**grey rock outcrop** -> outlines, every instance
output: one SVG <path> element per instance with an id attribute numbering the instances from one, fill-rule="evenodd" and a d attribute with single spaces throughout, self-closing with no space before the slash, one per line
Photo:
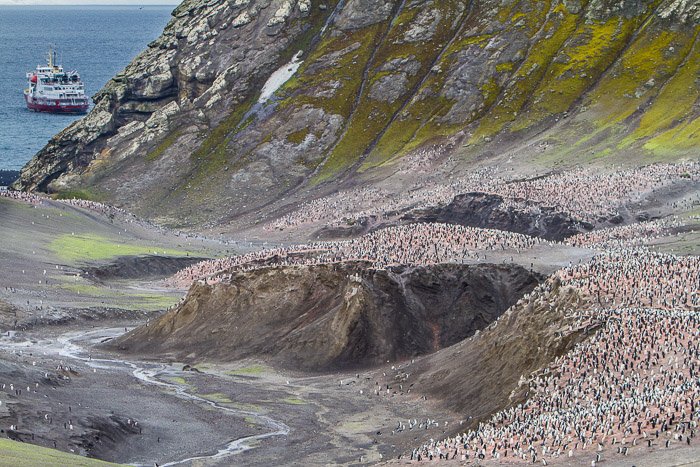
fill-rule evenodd
<path id="1" fill-rule="evenodd" d="M 413 149 L 437 144 L 449 149 L 464 170 L 470 161 L 490 158 L 514 147 L 526 147 L 545 130 L 563 135 L 549 151 L 560 151 L 568 164 L 596 152 L 675 159 L 691 156 L 693 147 L 673 133 L 698 124 L 697 86 L 683 85 L 700 68 L 700 47 L 694 38 L 700 17 L 698 3 L 681 0 L 618 0 L 545 2 L 461 1 L 338 0 L 322 4 L 309 0 L 186 0 L 176 9 L 164 33 L 98 93 L 91 113 L 53 138 L 22 171 L 15 188 L 51 192 L 68 191 L 112 203 L 164 224 L 182 226 L 251 226 L 275 216 L 292 198 L 296 202 L 336 190 L 339 183 L 350 185 L 380 183 L 392 170 L 386 167 Z M 289 81 L 267 83 L 286 66 L 298 67 Z M 257 98 L 266 83 L 276 91 L 262 104 Z M 630 74 L 627 63 L 654 62 Z M 669 119 L 644 118 L 648 115 L 669 115 Z"/>

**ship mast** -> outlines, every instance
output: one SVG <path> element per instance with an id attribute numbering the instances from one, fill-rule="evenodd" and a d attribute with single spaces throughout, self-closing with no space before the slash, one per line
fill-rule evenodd
<path id="1" fill-rule="evenodd" d="M 49 48 L 48 59 L 48 65 L 52 70 L 55 66 L 56 58 L 56 52 L 52 49 L 51 45 Z"/>

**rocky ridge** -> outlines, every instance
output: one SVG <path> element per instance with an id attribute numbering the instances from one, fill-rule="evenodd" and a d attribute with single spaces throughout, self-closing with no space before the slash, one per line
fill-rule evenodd
<path id="1" fill-rule="evenodd" d="M 224 223 L 243 217 L 248 224 L 270 217 L 289 200 L 308 198 L 337 189 L 338 184 L 376 184 L 392 173 L 401 156 L 427 145 L 439 144 L 465 168 L 471 161 L 506 152 L 545 163 L 575 163 L 596 157 L 676 159 L 691 156 L 698 143 L 698 85 L 700 13 L 697 3 L 679 0 L 462 1 L 341 0 L 322 3 L 310 0 L 186 0 L 176 9 L 162 36 L 98 93 L 92 113 L 55 137 L 24 169 L 15 188 L 73 193 L 114 203 L 166 224 L 195 225 Z M 264 103 L 257 97 L 270 76 L 300 51 L 302 63 L 292 78 Z"/>

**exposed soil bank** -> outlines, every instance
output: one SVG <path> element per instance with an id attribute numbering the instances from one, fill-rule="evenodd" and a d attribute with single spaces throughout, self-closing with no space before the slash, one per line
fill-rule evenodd
<path id="1" fill-rule="evenodd" d="M 692 181 L 685 180 L 649 192 L 637 200 L 618 207 L 618 212 L 599 217 L 593 222 L 582 221 L 565 212 L 531 201 L 516 199 L 506 199 L 499 195 L 480 192 L 464 193 L 456 196 L 447 204 L 425 208 L 391 212 L 382 217 L 378 216 L 366 216 L 350 221 L 346 225 L 326 226 L 313 233 L 312 239 L 337 239 L 357 236 L 386 227 L 405 224 L 434 222 L 509 231 L 554 241 L 560 241 L 577 234 L 601 228 L 605 228 L 666 217 L 697 197 L 698 185 Z"/>
<path id="2" fill-rule="evenodd" d="M 561 240 L 584 231 L 593 229 L 593 225 L 576 220 L 568 214 L 555 209 L 524 202 L 508 202 L 508 206 L 502 207 L 506 200 L 498 195 L 474 192 L 456 196 L 449 204 L 395 214 L 391 218 L 380 221 L 375 217 L 365 217 L 348 226 L 330 227 L 322 228 L 313 235 L 318 238 L 339 238 L 355 236 L 392 225 L 403 224 L 436 222 L 482 228 L 488 228 L 514 232 L 551 240 Z"/>
<path id="3" fill-rule="evenodd" d="M 428 267 L 400 267 L 383 270 L 369 269 L 366 262 L 350 262 L 300 267 L 274 267 L 235 273 L 229 283 L 193 285 L 182 305 L 146 326 L 141 327 L 110 344 L 125 352 L 192 361 L 204 360 L 232 361 L 248 357 L 269 357 L 283 366 L 307 370 L 325 370 L 368 366 L 429 353 L 451 345 L 473 334 L 497 319 L 504 311 L 538 284 L 540 276 L 516 265 L 469 265 L 447 264 Z"/>
<path id="4" fill-rule="evenodd" d="M 528 387 L 526 377 L 538 369 L 545 367 L 557 357 L 564 354 L 595 330 L 595 326 L 580 328 L 573 326 L 573 319 L 565 311 L 586 306 L 578 290 L 571 287 L 560 286 L 558 281 L 550 279 L 526 298 L 522 299 L 497 322 L 473 338 L 465 340 L 418 361 L 411 369 L 410 382 L 415 384 L 414 391 L 428 395 L 447 408 L 470 415 L 475 423 L 506 407 L 520 403 L 526 399 Z"/>
<path id="5" fill-rule="evenodd" d="M 187 257 L 175 257 L 149 255 L 145 256 L 123 256 L 107 264 L 94 267 L 85 268 L 85 271 L 89 276 L 100 281 L 119 279 L 157 279 L 170 276 L 182 269 L 203 260 L 205 258 Z"/>
<path id="6" fill-rule="evenodd" d="M 402 217 L 401 221 L 418 222 L 437 222 L 455 224 L 473 227 L 488 228 L 515 232 L 549 240 L 562 240 L 568 237 L 593 228 L 591 224 L 583 224 L 566 213 L 558 211 L 550 207 L 537 206 L 536 212 L 527 211 L 521 208 L 534 207 L 531 203 L 522 202 L 519 210 L 511 206 L 505 208 L 501 207 L 505 201 L 502 196 L 482 193 L 466 193 L 455 197 L 448 205 L 439 208 L 415 211 Z"/>

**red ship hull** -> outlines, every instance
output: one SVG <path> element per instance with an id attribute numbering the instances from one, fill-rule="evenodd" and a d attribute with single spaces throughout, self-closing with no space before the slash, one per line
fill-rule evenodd
<path id="1" fill-rule="evenodd" d="M 89 103 L 81 104 L 72 104 L 62 103 L 59 101 L 55 101 L 45 100 L 45 102 L 36 102 L 25 95 L 28 110 L 39 112 L 56 113 L 70 113 L 75 114 L 86 113 L 89 107 Z"/>

